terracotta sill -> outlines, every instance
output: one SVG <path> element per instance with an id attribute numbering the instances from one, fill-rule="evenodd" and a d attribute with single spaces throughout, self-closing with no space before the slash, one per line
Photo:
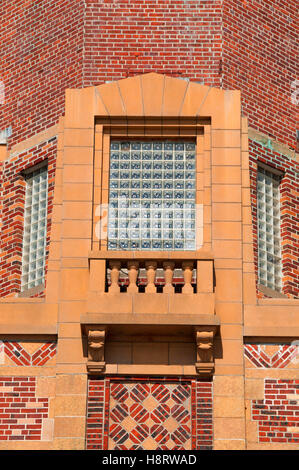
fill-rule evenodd
<path id="1" fill-rule="evenodd" d="M 28 289 L 19 293 L 18 296 L 20 298 L 27 298 L 41 293 L 45 291 L 45 284 L 43 283 L 44 284 L 40 284 L 30 289 Z"/>
<path id="2" fill-rule="evenodd" d="M 160 314 L 156 313 L 150 314 L 125 314 L 111 313 L 89 314 L 81 315 L 80 322 L 82 324 L 95 324 L 110 325 L 114 324 L 119 325 L 135 325 L 133 324 L 142 325 L 190 325 L 194 326 L 209 325 L 213 325 L 217 326 L 220 325 L 220 320 L 216 315 L 194 314 Z"/>
<path id="3" fill-rule="evenodd" d="M 196 315 L 209 315 L 214 316 L 215 310 L 215 295 L 212 293 L 207 293 L 185 294 L 181 293 L 175 294 L 155 293 L 151 294 L 141 293 L 129 294 L 131 293 L 120 293 L 116 294 L 104 293 L 90 292 L 87 300 L 86 311 L 90 314 L 129 314 L 141 315 L 146 314 L 169 315 L 169 321 L 175 315 L 181 315 L 184 317 L 189 314 Z"/>
<path id="4" fill-rule="evenodd" d="M 299 337 L 299 327 L 287 326 L 248 326 L 244 328 L 244 332 L 243 337 L 258 337 L 279 338 L 292 338 Z"/>
<path id="5" fill-rule="evenodd" d="M 215 258 L 212 252 L 202 250 L 194 251 L 115 251 L 111 250 L 103 251 L 98 251 L 94 250 L 90 251 L 88 255 L 89 259 L 136 259 L 140 260 L 149 259 L 153 260 L 156 259 L 164 259 L 168 260 L 171 259 L 184 260 L 182 259 L 191 260 L 198 260 L 202 259 L 207 260 L 211 260 Z"/>
<path id="6" fill-rule="evenodd" d="M 9 304 L 13 303 L 20 304 L 24 304 L 31 303 L 29 304 L 40 303 L 44 303 L 46 299 L 37 297 L 33 298 L 27 297 L 29 298 L 19 297 L 6 297 L 4 298 L 0 298 L 0 310 L 2 304 Z"/>
<path id="7" fill-rule="evenodd" d="M 105 372 L 104 370 L 101 375 L 106 375 L 115 374 L 137 376 L 144 375 L 146 376 L 153 375 L 159 376 L 163 375 L 168 376 L 191 376 L 198 377 L 196 370 L 195 365 L 177 365 L 155 364 L 106 364 Z"/>
<path id="8" fill-rule="evenodd" d="M 276 299 L 280 298 L 284 299 L 288 299 L 288 297 L 281 292 L 276 291 L 265 286 L 260 284 L 259 283 L 257 287 L 259 291 L 265 294 L 268 298 L 272 299 Z"/>

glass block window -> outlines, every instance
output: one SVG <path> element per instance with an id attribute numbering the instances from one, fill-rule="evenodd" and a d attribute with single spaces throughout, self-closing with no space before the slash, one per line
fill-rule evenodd
<path id="1" fill-rule="evenodd" d="M 257 178 L 257 206 L 258 228 L 258 271 L 259 283 L 274 290 L 281 291 L 282 285 L 281 255 L 280 234 L 280 176 L 259 166 Z"/>
<path id="2" fill-rule="evenodd" d="M 108 228 L 108 249 L 115 250 L 195 250 L 195 232 L 196 154 L 196 146 L 194 142 L 188 141 L 111 141 L 110 154 L 109 205 Z"/>
<path id="3" fill-rule="evenodd" d="M 43 283 L 45 274 L 46 229 L 47 227 L 47 206 L 48 184 L 48 174 L 47 167 L 43 167 L 35 170 L 25 175 L 26 187 L 24 223 L 23 249 L 22 258 L 22 272 L 21 287 L 22 291 L 32 288 Z"/>

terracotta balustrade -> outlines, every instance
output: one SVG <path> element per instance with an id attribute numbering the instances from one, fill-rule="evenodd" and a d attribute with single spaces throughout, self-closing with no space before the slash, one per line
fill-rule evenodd
<path id="1" fill-rule="evenodd" d="M 172 294 L 180 293 L 187 294 L 199 293 L 200 292 L 210 293 L 214 291 L 213 270 L 213 260 L 211 254 L 197 253 L 192 253 L 188 259 L 188 252 L 178 255 L 175 253 L 167 258 L 167 254 L 162 253 L 132 253 L 132 257 L 128 252 L 118 257 L 118 252 L 92 252 L 90 259 L 90 274 L 91 278 L 90 285 L 92 290 L 105 291 L 111 294 L 117 294 L 122 292 L 133 293 L 143 292 L 147 294 L 163 293 Z"/>
<path id="2" fill-rule="evenodd" d="M 144 290 L 145 293 L 156 293 L 159 291 L 165 293 L 172 294 L 179 290 L 185 293 L 191 294 L 195 292 L 196 276 L 196 269 L 194 269 L 195 261 L 189 261 L 180 263 L 172 261 L 160 262 L 156 260 L 139 261 L 133 260 L 125 261 L 113 260 L 109 262 L 107 273 L 108 293 L 119 293 L 121 290 L 130 293 L 135 293 Z M 174 273 L 176 268 L 179 274 L 174 281 Z"/>

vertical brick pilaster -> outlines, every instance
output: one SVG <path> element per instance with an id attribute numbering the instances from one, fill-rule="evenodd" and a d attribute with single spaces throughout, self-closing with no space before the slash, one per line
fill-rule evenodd
<path id="1" fill-rule="evenodd" d="M 212 450 L 213 446 L 213 401 L 212 386 L 212 382 L 206 382 L 196 381 L 196 418 L 197 424 L 196 435 L 197 441 L 196 445 L 196 449 L 201 450 Z"/>
<path id="2" fill-rule="evenodd" d="M 87 405 L 86 428 L 86 449 L 93 450 L 104 450 L 104 437 L 105 415 L 105 378 L 95 379 L 90 378 L 88 382 L 88 398 Z"/>

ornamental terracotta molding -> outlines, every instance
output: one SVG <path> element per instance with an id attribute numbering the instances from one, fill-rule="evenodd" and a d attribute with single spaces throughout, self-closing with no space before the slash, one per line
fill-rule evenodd
<path id="1" fill-rule="evenodd" d="M 104 354 L 105 346 L 106 328 L 104 327 L 94 330 L 88 330 L 88 357 L 87 368 L 89 372 L 98 373 L 105 371 L 105 358 Z"/>
<path id="2" fill-rule="evenodd" d="M 213 344 L 215 332 L 215 328 L 199 327 L 195 329 L 195 333 L 197 349 L 197 356 L 195 365 L 196 371 L 200 376 L 204 377 L 208 377 L 212 375 L 214 371 L 214 346 Z"/>

